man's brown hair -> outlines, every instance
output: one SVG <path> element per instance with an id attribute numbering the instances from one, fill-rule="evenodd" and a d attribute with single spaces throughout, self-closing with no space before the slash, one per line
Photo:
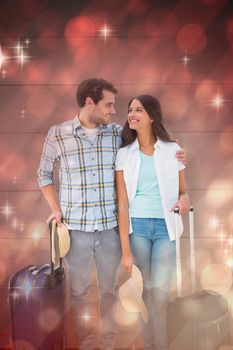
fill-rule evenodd
<path id="1" fill-rule="evenodd" d="M 78 87 L 76 95 L 77 100 L 78 104 L 81 108 L 85 106 L 85 101 L 87 97 L 91 97 L 95 104 L 97 104 L 103 97 L 103 90 L 111 91 L 115 94 L 117 93 L 117 89 L 113 86 L 113 84 L 109 82 L 102 79 L 92 78 L 93 79 L 88 79 L 81 82 Z"/>

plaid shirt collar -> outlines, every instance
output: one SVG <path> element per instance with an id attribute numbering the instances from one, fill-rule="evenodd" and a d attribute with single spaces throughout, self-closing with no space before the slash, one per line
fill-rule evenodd
<path id="1" fill-rule="evenodd" d="M 73 123 L 74 129 L 81 130 L 82 130 L 82 126 L 78 115 L 73 119 Z M 99 133 L 102 133 L 107 130 L 107 125 L 103 125 L 101 124 L 97 127 L 99 127 Z"/>

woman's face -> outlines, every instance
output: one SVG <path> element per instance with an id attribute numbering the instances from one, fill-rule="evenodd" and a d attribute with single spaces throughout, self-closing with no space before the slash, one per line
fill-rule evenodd
<path id="1" fill-rule="evenodd" d="M 128 110 L 128 121 L 130 129 L 139 130 L 145 129 L 149 129 L 151 128 L 151 124 L 153 121 L 142 105 L 140 101 L 136 99 L 134 99 L 131 103 Z"/>

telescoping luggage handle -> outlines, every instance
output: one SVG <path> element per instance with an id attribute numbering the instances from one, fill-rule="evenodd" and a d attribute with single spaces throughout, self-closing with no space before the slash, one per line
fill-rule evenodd
<path id="1" fill-rule="evenodd" d="M 50 260 L 51 272 L 54 273 L 55 269 L 55 264 L 53 263 L 52 256 L 53 237 L 53 230 L 57 230 L 57 225 L 56 220 L 52 220 L 49 222 L 50 238 Z M 59 258 L 59 268 L 62 268 L 62 258 Z"/>
<path id="2" fill-rule="evenodd" d="M 197 289 L 196 278 L 196 272 L 195 253 L 194 232 L 194 208 L 190 206 L 189 215 L 189 225 L 190 247 L 190 257 L 191 277 L 192 293 L 195 293 Z M 177 207 L 174 211 L 175 215 L 175 224 L 176 246 L 176 261 L 177 281 L 177 285 L 178 297 L 182 297 L 182 278 L 181 261 L 180 242 L 180 238 L 178 234 L 178 220 L 179 210 Z"/>

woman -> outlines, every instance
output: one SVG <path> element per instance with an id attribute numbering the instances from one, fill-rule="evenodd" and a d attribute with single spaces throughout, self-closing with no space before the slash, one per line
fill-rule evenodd
<path id="1" fill-rule="evenodd" d="M 128 119 L 123 129 L 123 143 L 117 155 L 116 166 L 116 181 L 118 201 L 118 219 L 122 250 L 122 266 L 130 272 L 134 262 L 141 271 L 144 283 L 143 298 L 149 313 L 149 320 L 147 324 L 142 324 L 142 330 L 145 350 L 167 350 L 166 308 L 176 263 L 175 256 L 174 208 L 178 207 L 181 216 L 189 210 L 189 200 L 185 190 L 185 184 L 184 165 L 177 160 L 175 156 L 176 152 L 179 148 L 178 144 L 171 139 L 162 122 L 162 114 L 159 102 L 153 97 L 149 95 L 141 95 L 132 99 L 129 104 Z M 179 235 L 181 235 L 183 227 L 181 218 L 179 215 Z"/>

